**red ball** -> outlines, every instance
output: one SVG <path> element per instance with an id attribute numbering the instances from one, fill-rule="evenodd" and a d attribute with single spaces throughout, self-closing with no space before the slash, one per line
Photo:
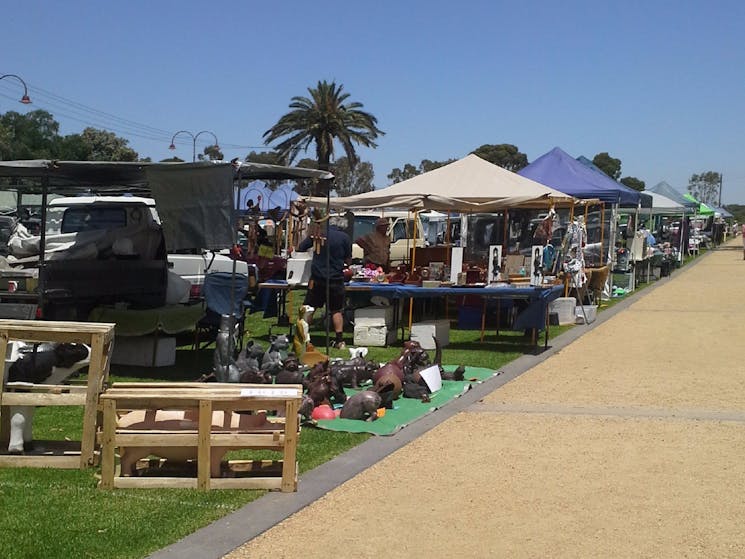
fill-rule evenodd
<path id="1" fill-rule="evenodd" d="M 314 408 L 311 415 L 312 419 L 317 420 L 328 420 L 335 419 L 336 415 L 333 409 L 329 405 L 325 404 L 322 404 Z"/>

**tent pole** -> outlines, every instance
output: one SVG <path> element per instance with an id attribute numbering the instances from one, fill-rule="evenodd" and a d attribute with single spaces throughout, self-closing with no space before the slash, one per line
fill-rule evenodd
<path id="1" fill-rule="evenodd" d="M 600 249 L 599 254 L 602 259 L 603 253 L 604 237 L 605 219 L 605 203 L 601 203 L 601 218 L 600 241 Z M 600 266 L 601 266 L 608 262 L 606 258 L 604 263 L 601 259 Z"/>
<path id="2" fill-rule="evenodd" d="M 408 323 L 409 333 L 411 333 L 412 322 L 413 318 L 413 298 L 409 298 L 409 312 Z M 411 269 L 413 274 L 415 268 L 416 258 L 416 243 L 414 240 L 414 247 L 412 251 L 412 258 Z M 414 212 L 413 228 L 413 233 L 414 239 L 416 239 L 417 233 L 417 222 L 416 218 L 418 213 Z"/>
<path id="3" fill-rule="evenodd" d="M 46 247 L 46 233 L 47 211 L 49 183 L 49 177 L 48 170 L 45 170 L 42 180 L 42 196 L 41 205 L 39 253 L 38 302 L 38 310 L 43 318 L 46 318 L 43 313 L 44 305 L 44 295 L 46 287 L 45 253 Z"/>

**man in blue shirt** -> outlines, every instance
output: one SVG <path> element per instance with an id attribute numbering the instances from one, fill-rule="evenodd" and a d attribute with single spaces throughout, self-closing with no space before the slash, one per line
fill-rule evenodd
<path id="1" fill-rule="evenodd" d="M 345 346 L 343 339 L 343 318 L 342 311 L 344 307 L 345 299 L 344 277 L 343 272 L 345 265 L 351 263 L 352 253 L 352 243 L 350 237 L 334 225 L 329 226 L 327 238 L 325 228 L 322 224 L 321 229 L 321 238 L 306 237 L 299 245 L 297 250 L 303 252 L 320 243 L 319 250 L 314 249 L 311 266 L 311 276 L 308 286 L 308 290 L 304 301 L 304 305 L 311 308 L 304 318 L 309 323 L 312 319 L 313 310 L 325 304 L 331 316 L 336 338 L 334 347 L 342 350 Z M 326 297 L 328 285 L 328 302 Z"/>

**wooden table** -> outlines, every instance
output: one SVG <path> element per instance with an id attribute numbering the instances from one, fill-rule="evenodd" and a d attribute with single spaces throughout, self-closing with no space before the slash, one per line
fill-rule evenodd
<path id="1" fill-rule="evenodd" d="M 224 383 L 116 383 L 100 397 L 103 413 L 101 489 L 168 487 L 203 489 L 223 488 L 279 489 L 284 492 L 296 491 L 297 485 L 296 453 L 299 435 L 298 411 L 302 396 L 302 385 L 267 385 Z M 197 477 L 132 477 L 116 476 L 115 451 L 117 447 L 197 447 Z M 252 477 L 213 478 L 209 469 L 212 447 L 229 447 L 233 449 L 265 449 L 282 451 L 281 475 L 267 475 Z M 126 410 L 195 410 L 198 414 L 198 430 L 169 430 L 119 429 L 117 423 L 119 413 Z M 212 411 L 234 412 L 244 410 L 277 410 L 284 417 L 270 418 L 277 426 L 271 429 L 241 430 L 219 429 L 212 426 Z M 246 466 L 246 461 L 231 461 L 229 465 Z"/>
<path id="2" fill-rule="evenodd" d="M 97 421 L 98 398 L 108 380 L 109 364 L 113 341 L 115 324 L 106 323 L 66 322 L 27 320 L 0 320 L 0 363 L 5 363 L 8 341 L 13 340 L 32 342 L 78 343 L 89 345 L 91 349 L 87 386 L 52 385 L 21 383 L 4 384 L 4 376 L 0 376 L 0 441 L 6 450 L 9 437 L 9 406 L 84 406 L 82 441 L 39 441 L 47 449 L 42 453 L 33 453 L 22 455 L 0 455 L 0 467 L 27 467 L 86 468 L 95 465 L 95 445 Z M 24 391 L 9 391 L 17 388 Z"/>

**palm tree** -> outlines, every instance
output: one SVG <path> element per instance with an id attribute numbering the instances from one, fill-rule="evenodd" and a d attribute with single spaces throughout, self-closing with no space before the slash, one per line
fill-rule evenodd
<path id="1" fill-rule="evenodd" d="M 318 82 L 316 88 L 308 88 L 309 97 L 294 96 L 289 106 L 292 110 L 281 117 L 275 125 L 264 133 L 265 145 L 284 138 L 274 149 L 284 157 L 288 163 L 292 163 L 301 151 L 305 151 L 315 142 L 318 169 L 330 171 L 335 139 L 340 143 L 350 162 L 355 166 L 358 161 L 354 144 L 358 144 L 367 147 L 376 147 L 375 138 L 385 133 L 377 128 L 377 119 L 371 114 L 362 110 L 362 102 L 346 102 L 350 94 L 343 92 L 343 85 L 337 86 L 335 82 L 328 83 L 324 80 Z M 317 195 L 326 195 L 330 186 L 326 180 L 318 184 Z"/>

